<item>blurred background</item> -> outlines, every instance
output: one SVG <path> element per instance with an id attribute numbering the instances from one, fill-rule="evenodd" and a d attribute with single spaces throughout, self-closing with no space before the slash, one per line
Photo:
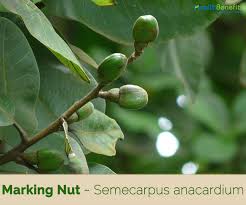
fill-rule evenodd
<path id="1" fill-rule="evenodd" d="M 88 160 L 106 165 L 117 173 L 170 174 L 221 173 L 246 173 L 246 167 L 246 46 L 246 5 L 244 5 L 240 12 L 225 13 L 203 32 L 198 33 L 191 37 L 183 37 L 164 43 L 151 45 L 138 60 L 129 67 L 127 73 L 115 84 L 109 87 L 118 87 L 125 84 L 136 84 L 146 89 L 149 94 L 149 103 L 142 111 L 132 111 L 123 109 L 112 103 L 107 104 L 107 114 L 118 122 L 125 135 L 125 139 L 117 143 L 117 154 L 114 158 L 95 154 L 88 154 Z M 72 43 L 83 50 L 99 63 L 111 53 L 120 52 L 130 55 L 134 49 L 130 46 L 126 46 L 115 43 L 96 33 L 79 23 L 63 20 L 55 19 L 67 25 L 62 28 L 64 36 Z M 195 87 L 197 94 L 193 93 L 187 88 L 198 78 L 197 74 L 201 71 L 203 73 L 199 87 Z M 175 42 L 177 46 L 177 55 L 173 57 L 168 49 Z M 186 79 L 179 75 L 179 68 L 185 72 Z M 90 67 L 88 71 L 96 73 L 94 68 Z M 187 78 L 191 83 L 187 84 Z"/>

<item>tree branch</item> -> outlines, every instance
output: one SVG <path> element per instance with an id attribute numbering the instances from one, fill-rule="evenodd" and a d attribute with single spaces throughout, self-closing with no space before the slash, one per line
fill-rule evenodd
<path id="1" fill-rule="evenodd" d="M 55 131 L 57 131 L 62 124 L 63 123 L 63 119 L 67 120 L 70 116 L 83 106 L 88 102 L 97 97 L 99 92 L 99 91 L 105 86 L 101 84 L 97 84 L 99 85 L 95 88 L 83 98 L 76 102 L 66 111 L 57 119 L 53 122 L 46 128 L 42 130 L 25 143 L 23 143 L 23 142 L 15 147 L 0 158 L 0 165 L 4 164 L 10 161 L 12 161 L 21 153 L 31 146 Z"/>
<path id="2" fill-rule="evenodd" d="M 95 88 L 90 92 L 83 98 L 76 102 L 66 111 L 57 119 L 51 123 L 48 127 L 42 130 L 38 133 L 29 139 L 28 139 L 27 135 L 23 129 L 17 124 L 15 124 L 16 129 L 18 130 L 22 139 L 22 142 L 11 150 L 2 156 L 0 158 L 0 165 L 1 165 L 14 160 L 22 153 L 31 146 L 44 138 L 50 134 L 58 130 L 61 126 L 63 122 L 63 120 L 67 120 L 70 116 L 87 103 L 93 99 L 97 97 L 100 91 L 104 86 L 104 85 L 99 83 L 97 87 Z M 138 51 L 134 50 L 136 51 L 128 58 L 128 65 L 138 58 L 143 52 L 143 50 Z"/>

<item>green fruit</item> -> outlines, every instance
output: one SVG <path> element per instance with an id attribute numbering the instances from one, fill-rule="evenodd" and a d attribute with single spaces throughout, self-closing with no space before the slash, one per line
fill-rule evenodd
<path id="1" fill-rule="evenodd" d="M 89 102 L 86 104 L 77 111 L 78 116 L 79 120 L 79 121 L 84 119 L 88 117 L 92 114 L 94 110 L 94 106 L 93 103 Z"/>
<path id="2" fill-rule="evenodd" d="M 119 95 L 119 100 L 118 104 L 122 107 L 129 109 L 140 109 L 144 107 L 148 102 L 148 95 L 146 91 L 142 88 L 138 86 L 134 85 L 125 85 L 121 87 L 120 86 Z"/>
<path id="3" fill-rule="evenodd" d="M 47 149 L 45 149 L 37 151 L 37 167 L 42 171 L 54 171 L 60 168 L 63 163 L 64 163 L 64 159 L 63 158 L 60 154 L 55 151 Z"/>
<path id="4" fill-rule="evenodd" d="M 154 41 L 158 37 L 159 31 L 159 27 L 156 18 L 151 15 L 147 15 L 143 16 L 140 16 L 136 21 L 133 28 L 133 37 L 136 43 L 145 44 L 147 44 Z"/>
<path id="5" fill-rule="evenodd" d="M 98 75 L 101 82 L 106 84 L 111 82 L 119 78 L 121 74 L 122 74 L 126 67 L 127 63 L 128 60 L 126 56 L 120 53 L 115 53 L 109 56 L 105 59 L 103 61 L 99 66 L 98 69 Z"/>
<path id="6" fill-rule="evenodd" d="M 71 115 L 67 121 L 70 125 L 71 124 L 75 122 L 79 121 L 79 117 L 77 113 L 73 113 L 72 116 Z"/>

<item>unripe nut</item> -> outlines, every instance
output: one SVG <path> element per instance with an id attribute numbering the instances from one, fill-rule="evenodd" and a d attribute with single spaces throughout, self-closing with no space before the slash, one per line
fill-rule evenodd
<path id="1" fill-rule="evenodd" d="M 151 15 L 146 15 L 144 16 L 140 16 L 136 21 L 133 28 L 133 37 L 135 41 L 135 44 L 147 44 L 154 41 L 158 37 L 159 31 L 158 20 L 157 22 L 156 18 Z"/>
<path id="2" fill-rule="evenodd" d="M 38 151 L 37 152 L 37 162 L 38 160 L 37 167 L 42 171 L 54 171 L 60 168 L 61 166 L 64 162 L 64 160 L 61 154 L 60 154 L 55 151 L 47 149 L 43 149 Z"/>
<path id="3" fill-rule="evenodd" d="M 79 121 L 84 119 L 88 117 L 92 114 L 94 110 L 94 106 L 93 103 L 89 102 L 86 104 L 77 111 L 78 116 L 79 120 Z"/>
<path id="4" fill-rule="evenodd" d="M 148 102 L 148 95 L 146 91 L 142 88 L 138 86 L 134 85 L 125 85 L 121 87 L 120 86 L 119 95 L 119 99 L 118 104 L 122 107 L 129 109 L 140 109 L 144 107 Z"/>
<path id="5" fill-rule="evenodd" d="M 114 53 L 103 60 L 103 62 L 99 65 L 98 70 L 98 75 L 101 82 L 106 84 L 118 79 L 125 69 L 127 64 L 128 59 L 127 58 L 124 54 L 118 53 Z"/>

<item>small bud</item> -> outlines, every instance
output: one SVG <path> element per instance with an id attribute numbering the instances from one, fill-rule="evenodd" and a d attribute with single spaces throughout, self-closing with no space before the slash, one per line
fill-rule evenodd
<path id="1" fill-rule="evenodd" d="M 63 158 L 60 154 L 55 151 L 47 149 L 45 149 L 37 151 L 37 167 L 42 171 L 54 171 L 60 168 L 63 163 L 64 163 L 64 159 Z"/>
<path id="2" fill-rule="evenodd" d="M 73 113 L 71 117 L 69 117 L 69 119 L 67 121 L 68 124 L 71 124 L 75 122 L 79 121 L 79 117 L 77 113 Z"/>
<path id="3" fill-rule="evenodd" d="M 70 153 L 68 157 L 69 161 L 68 167 L 71 173 L 76 174 L 82 174 L 83 172 L 83 167 L 81 165 L 81 161 L 73 152 L 71 155 Z"/>
<path id="4" fill-rule="evenodd" d="M 136 21 L 133 28 L 133 37 L 135 42 L 135 46 L 136 50 L 142 50 L 140 49 L 146 47 L 147 44 L 154 41 L 158 37 L 159 31 L 159 27 L 156 18 L 151 15 L 146 15 L 144 16 L 140 16 Z"/>
<path id="5" fill-rule="evenodd" d="M 79 121 L 84 119 L 88 117 L 92 114 L 94 110 L 94 106 L 93 103 L 89 102 L 86 104 L 77 111 L 77 116 L 78 114 Z"/>
<path id="6" fill-rule="evenodd" d="M 124 54 L 118 53 L 114 53 L 116 54 L 113 54 L 104 59 L 102 63 L 99 65 L 98 70 L 98 75 L 101 82 L 106 84 L 118 79 L 125 69 L 127 64 L 128 59 L 127 58 Z"/>
<path id="7" fill-rule="evenodd" d="M 125 85 L 121 87 L 120 86 L 119 95 L 119 100 L 118 102 L 120 106 L 129 109 L 140 109 L 144 107 L 148 102 L 148 95 L 146 91 L 142 88 L 138 86 L 134 85 Z"/>

